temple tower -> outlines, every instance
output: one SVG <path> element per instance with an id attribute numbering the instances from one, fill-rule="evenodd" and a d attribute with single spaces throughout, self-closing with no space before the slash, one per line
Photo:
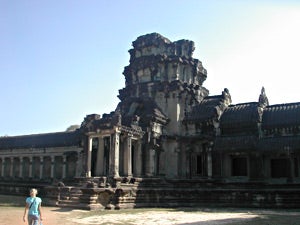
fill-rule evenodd
<path id="1" fill-rule="evenodd" d="M 194 59 L 192 56 L 194 49 L 194 42 L 186 40 L 181 40 L 173 42 L 157 33 L 151 33 L 137 38 L 133 43 L 133 49 L 129 49 L 130 57 L 130 64 L 125 68 L 123 73 L 126 80 L 125 88 L 119 90 L 119 97 L 121 101 L 118 108 L 122 113 L 123 118 L 130 116 L 137 116 L 141 119 L 140 124 L 147 133 L 148 140 L 144 140 L 147 144 L 144 151 L 144 159 L 146 159 L 145 173 L 151 176 L 154 174 L 165 175 L 173 177 L 177 177 L 178 165 L 178 150 L 180 147 L 175 139 L 179 136 L 183 135 L 182 121 L 187 113 L 195 105 L 202 101 L 208 94 L 208 90 L 202 86 L 207 76 L 206 70 L 198 59 Z"/>
<path id="2" fill-rule="evenodd" d="M 130 65 L 125 68 L 123 73 L 126 80 L 126 87 L 120 91 L 119 97 L 122 101 L 129 98 L 137 98 L 152 99 L 169 119 L 169 123 L 165 131 L 171 135 L 180 134 L 181 131 L 180 122 L 183 118 L 185 112 L 189 111 L 191 106 L 201 101 L 204 97 L 208 95 L 208 90 L 201 86 L 207 77 L 207 73 L 201 62 L 197 59 L 192 58 L 194 47 L 194 42 L 187 40 L 181 40 L 173 42 L 157 33 L 151 33 L 137 38 L 133 43 L 133 49 L 129 49 L 130 57 Z"/>

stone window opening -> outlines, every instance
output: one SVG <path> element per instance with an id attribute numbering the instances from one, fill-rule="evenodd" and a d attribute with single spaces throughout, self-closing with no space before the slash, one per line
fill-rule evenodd
<path id="1" fill-rule="evenodd" d="M 132 176 L 139 177 L 137 176 L 141 176 L 142 168 L 142 160 L 141 155 L 140 142 L 137 140 L 132 139 L 131 154 L 131 164 Z"/>
<path id="2" fill-rule="evenodd" d="M 193 154 L 192 153 L 191 160 L 192 165 L 191 170 L 191 172 L 193 176 L 203 176 L 203 167 L 204 163 L 203 162 L 203 158 L 201 154 L 195 154 L 197 153 Z"/>
<path id="3" fill-rule="evenodd" d="M 51 157 L 49 156 L 47 156 L 43 158 L 43 172 L 42 172 L 44 180 L 45 179 L 50 179 L 51 177 Z"/>
<path id="4" fill-rule="evenodd" d="M 39 179 L 40 177 L 40 157 L 33 157 L 32 166 L 32 177 L 35 179 Z"/>
<path id="5" fill-rule="evenodd" d="M 18 158 L 13 158 L 13 176 L 14 178 L 18 178 L 20 174 L 20 159 Z"/>
<path id="6" fill-rule="evenodd" d="M 271 159 L 271 177 L 274 178 L 287 178 L 289 174 L 288 158 L 277 158 L 275 159 Z"/>
<path id="7" fill-rule="evenodd" d="M 245 157 L 240 157 L 232 156 L 231 163 L 231 172 L 232 176 L 246 176 L 248 175 L 248 171 L 247 158 Z"/>
<path id="8" fill-rule="evenodd" d="M 119 145 L 120 146 L 119 151 L 119 157 L 118 155 L 119 161 L 119 175 L 122 176 L 126 176 L 126 170 L 124 161 L 126 157 L 126 152 L 125 154 L 126 148 L 124 143 L 126 142 L 125 139 L 124 135 L 125 134 L 121 133 L 119 141 L 120 142 Z"/>
<path id="9" fill-rule="evenodd" d="M 91 175 L 92 177 L 96 175 L 96 169 L 97 163 L 98 159 L 97 161 L 98 149 L 98 145 L 99 143 L 98 138 L 93 138 L 92 141 L 92 148 L 91 163 Z"/>
<path id="10" fill-rule="evenodd" d="M 132 145 L 131 152 L 132 150 L 131 155 L 131 161 L 132 173 L 133 175 L 136 174 L 136 164 L 135 160 L 136 154 L 135 146 L 133 143 Z"/>
<path id="11" fill-rule="evenodd" d="M 71 178 L 76 176 L 76 167 L 77 155 L 75 154 L 71 154 L 66 157 L 67 164 L 66 167 L 66 176 L 67 178 Z"/>
<path id="12" fill-rule="evenodd" d="M 4 177 L 10 177 L 10 172 L 11 162 L 10 158 L 5 158 L 4 163 Z"/>
<path id="13" fill-rule="evenodd" d="M 103 163 L 104 175 L 107 175 L 109 172 L 109 163 L 110 151 L 111 139 L 109 135 L 108 137 L 104 137 L 103 139 L 104 145 L 104 158 Z"/>
<path id="14" fill-rule="evenodd" d="M 23 168 L 22 172 L 22 176 L 24 179 L 28 179 L 30 176 L 30 159 L 28 157 L 24 157 L 23 160 L 22 166 Z"/>
<path id="15" fill-rule="evenodd" d="M 298 158 L 294 158 L 294 173 L 295 177 L 299 177 L 299 169 Z"/>
<path id="16" fill-rule="evenodd" d="M 63 177 L 63 157 L 61 156 L 55 156 L 54 172 L 54 175 L 56 179 L 62 179 Z"/>
<path id="17" fill-rule="evenodd" d="M 196 174 L 198 175 L 202 175 L 203 173 L 203 162 L 202 157 L 201 155 L 197 155 L 196 158 Z"/>

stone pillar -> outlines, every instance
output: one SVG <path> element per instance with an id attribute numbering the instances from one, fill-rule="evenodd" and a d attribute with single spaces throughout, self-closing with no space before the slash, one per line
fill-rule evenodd
<path id="1" fill-rule="evenodd" d="M 5 159 L 3 156 L 2 160 L 1 171 L 1 177 L 4 177 L 5 173 L 4 171 L 5 167 Z"/>
<path id="2" fill-rule="evenodd" d="M 117 129 L 113 135 L 112 145 L 110 151 L 111 152 L 110 157 L 109 174 L 110 177 L 119 177 L 119 149 L 120 133 Z"/>
<path id="3" fill-rule="evenodd" d="M 22 178 L 23 176 L 23 157 L 20 157 L 20 161 L 19 172 L 19 177 Z"/>
<path id="4" fill-rule="evenodd" d="M 293 158 L 291 154 L 289 154 L 288 162 L 289 168 L 289 176 L 287 180 L 287 182 L 293 183 L 292 182 L 294 181 L 295 175 L 295 167 Z"/>
<path id="5" fill-rule="evenodd" d="M 150 163 L 151 159 L 150 160 L 151 156 L 150 157 L 151 153 L 150 153 L 152 150 L 150 145 L 146 145 L 145 148 L 144 161 L 145 175 L 149 177 L 150 175 L 151 177 L 151 171 L 150 167 L 151 167 Z M 135 164 L 134 173 L 136 176 L 137 170 L 137 166 L 136 162 L 137 162 L 138 149 L 138 145 L 139 143 L 135 145 L 135 152 L 134 158 Z"/>
<path id="6" fill-rule="evenodd" d="M 98 150 L 97 157 L 96 174 L 98 176 L 103 176 L 104 174 L 105 169 L 104 166 L 104 142 L 102 137 L 99 137 L 98 140 Z"/>
<path id="7" fill-rule="evenodd" d="M 155 175 L 155 171 L 157 170 L 156 166 L 157 164 L 156 162 L 158 159 L 159 150 L 157 149 L 152 149 L 151 148 L 149 161 L 150 165 L 150 176 L 154 176 Z M 177 154 L 175 151 L 175 155 L 177 156 Z"/>
<path id="8" fill-rule="evenodd" d="M 136 174 L 134 175 L 138 176 L 141 176 L 142 172 L 142 142 L 139 140 L 137 144 L 137 148 L 135 160 L 136 160 Z"/>
<path id="9" fill-rule="evenodd" d="M 66 162 L 66 157 L 67 156 L 63 155 L 63 166 L 62 171 L 63 169 L 62 174 L 62 178 L 66 178 L 66 166 L 67 160 Z"/>
<path id="10" fill-rule="evenodd" d="M 126 141 L 124 151 L 124 174 L 127 176 L 131 177 L 132 175 L 132 138 L 129 134 L 126 139 Z"/>
<path id="11" fill-rule="evenodd" d="M 51 172 L 50 177 L 53 178 L 54 178 L 54 168 L 55 160 L 55 156 L 51 156 Z"/>
<path id="12" fill-rule="evenodd" d="M 295 177 L 299 177 L 299 157 L 297 156 L 296 155 L 294 159 L 294 163 L 295 171 L 294 169 L 295 175 Z"/>
<path id="13" fill-rule="evenodd" d="M 44 162 L 43 157 L 40 157 L 40 173 L 39 178 L 42 179 L 43 177 L 43 166 Z"/>
<path id="14" fill-rule="evenodd" d="M 208 178 L 212 178 L 212 157 L 211 148 L 208 148 L 207 155 L 207 174 Z"/>
<path id="15" fill-rule="evenodd" d="M 91 177 L 91 167 L 92 151 L 92 140 L 94 140 L 90 137 L 88 137 L 88 145 L 87 154 L 86 171 L 86 175 L 87 177 Z"/>
<path id="16" fill-rule="evenodd" d="M 224 153 L 223 158 L 222 165 L 223 163 L 222 173 L 224 179 L 225 177 L 225 179 L 231 176 L 232 174 L 232 169 L 231 167 L 232 163 L 231 156 L 227 154 L 225 154 Z"/>
<path id="17" fill-rule="evenodd" d="M 187 164 L 186 169 L 186 176 L 188 179 L 192 179 L 192 159 L 193 149 L 192 147 L 188 145 L 186 148 L 186 166 Z"/>
<path id="18" fill-rule="evenodd" d="M 249 179 L 252 181 L 261 181 L 264 179 L 265 175 L 264 176 L 265 171 L 264 166 L 263 157 L 261 153 L 251 153 L 253 154 L 249 154 Z"/>
<path id="19" fill-rule="evenodd" d="M 32 169 L 33 159 L 31 155 L 29 158 L 29 177 L 32 178 Z"/>
<path id="20" fill-rule="evenodd" d="M 155 171 L 156 164 L 156 160 L 155 160 L 157 156 L 157 150 L 151 149 L 153 148 L 148 148 L 146 154 L 147 154 L 146 159 L 145 165 L 146 163 L 145 169 L 146 171 L 145 172 L 146 176 L 151 177 L 154 175 Z"/>
<path id="21" fill-rule="evenodd" d="M 269 156 L 264 156 L 263 159 L 264 165 L 265 175 L 265 179 L 267 179 L 271 178 L 271 160 Z"/>
<path id="22" fill-rule="evenodd" d="M 13 157 L 10 157 L 10 165 L 9 176 L 12 177 L 13 177 L 13 168 L 14 164 L 13 166 L 14 162 Z"/>
<path id="23" fill-rule="evenodd" d="M 160 148 L 155 151 L 155 168 L 154 175 L 160 175 L 162 173 L 161 168 L 161 156 L 163 152 L 163 150 L 164 149 Z M 179 159 L 180 155 L 180 150 L 178 149 L 176 149 L 176 154 L 178 155 L 178 159 Z M 181 165 L 178 160 L 178 168 Z M 178 175 L 179 173 L 179 169 L 177 173 Z"/>

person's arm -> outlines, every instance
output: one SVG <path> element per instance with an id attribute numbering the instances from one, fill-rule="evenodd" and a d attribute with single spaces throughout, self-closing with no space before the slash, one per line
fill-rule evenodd
<path id="1" fill-rule="evenodd" d="M 43 220 L 42 215 L 42 211 L 41 202 L 38 207 L 40 218 L 40 220 Z"/>
<path id="2" fill-rule="evenodd" d="M 27 212 L 29 208 L 29 207 L 28 203 L 26 203 L 23 217 L 23 220 L 25 223 L 26 219 Z"/>

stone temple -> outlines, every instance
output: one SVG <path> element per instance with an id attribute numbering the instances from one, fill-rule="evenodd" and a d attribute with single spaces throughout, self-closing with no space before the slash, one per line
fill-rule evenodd
<path id="1" fill-rule="evenodd" d="M 258 93 L 257 102 L 249 102 L 232 105 L 229 89 L 220 90 L 220 95 L 211 96 L 203 84 L 207 77 L 207 71 L 198 59 L 193 58 L 194 42 L 187 40 L 181 40 L 173 42 L 157 33 L 152 33 L 138 37 L 132 44 L 133 48 L 129 50 L 131 63 L 124 68 L 125 87 L 119 91 L 119 103 L 113 112 L 101 115 L 95 114 L 87 115 L 79 127 L 63 132 L 6 137 L 0 138 L 0 193 L 5 194 L 12 193 L 26 195 L 28 187 L 37 187 L 47 204 L 88 209 L 116 209 L 142 207 L 217 206 L 258 207 L 300 207 L 299 171 L 300 145 L 300 103 L 269 105 L 264 88 Z"/>

